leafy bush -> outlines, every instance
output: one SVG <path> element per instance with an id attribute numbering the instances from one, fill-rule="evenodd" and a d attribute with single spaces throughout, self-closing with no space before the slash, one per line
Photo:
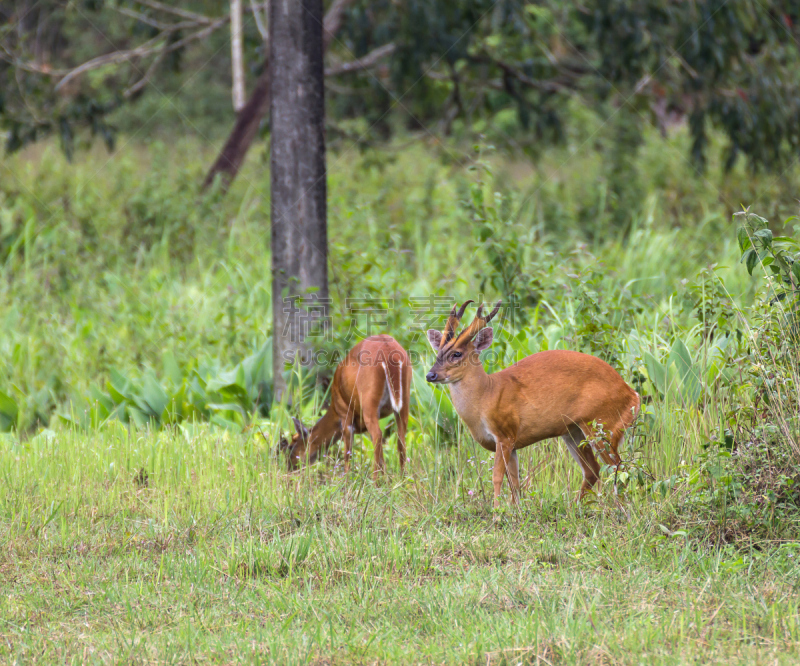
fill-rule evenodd
<path id="1" fill-rule="evenodd" d="M 112 417 L 139 427 L 168 425 L 181 422 L 206 420 L 222 427 L 240 429 L 256 415 L 268 417 L 272 397 L 271 378 L 272 344 L 269 340 L 262 348 L 229 370 L 221 370 L 218 362 L 204 362 L 189 370 L 181 369 L 171 355 L 164 355 L 164 377 L 160 380 L 150 371 L 137 380 L 133 380 L 112 369 L 104 391 L 92 386 L 90 406 L 81 414 L 67 413 L 60 415 L 63 421 L 83 427 L 96 427 Z"/>

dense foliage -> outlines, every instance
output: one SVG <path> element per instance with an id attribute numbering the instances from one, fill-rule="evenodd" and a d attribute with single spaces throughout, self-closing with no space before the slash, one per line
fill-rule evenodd
<path id="1" fill-rule="evenodd" d="M 517 0 L 416 0 L 404 2 L 348 2 L 341 31 L 330 46 L 329 65 L 337 66 L 391 44 L 396 49 L 370 67 L 332 77 L 327 93 L 331 139 L 368 143 L 387 136 L 400 124 L 434 135 L 490 133 L 493 143 L 537 155 L 548 142 L 563 141 L 570 126 L 580 120 L 569 110 L 580 104 L 617 126 L 618 151 L 612 168 L 629 175 L 630 156 L 641 143 L 642 126 L 651 122 L 664 130 L 687 117 L 692 139 L 690 152 L 698 166 L 706 164 L 709 132 L 714 128 L 726 136 L 725 163 L 729 169 L 741 154 L 752 167 L 783 168 L 800 145 L 798 8 L 785 0 L 674 2 L 667 0 L 598 0 L 577 4 L 554 0 L 532 2 Z M 85 139 L 84 126 L 113 146 L 116 126 L 152 133 L 151 116 L 160 109 L 203 136 L 217 134 L 231 122 L 228 14 L 219 5 L 200 1 L 176 8 L 159 2 L 53 1 L 0 3 L 0 127 L 7 132 L 6 148 L 11 151 L 49 134 L 57 134 L 68 154 Z M 252 80 L 264 65 L 264 44 L 251 6 L 245 18 L 244 46 Z M 87 63 L 91 65 L 79 76 L 73 70 Z"/>

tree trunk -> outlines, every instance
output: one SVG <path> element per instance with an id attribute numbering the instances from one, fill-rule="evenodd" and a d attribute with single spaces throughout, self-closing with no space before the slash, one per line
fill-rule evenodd
<path id="1" fill-rule="evenodd" d="M 223 179 L 223 185 L 226 189 L 236 176 L 259 129 L 260 124 L 270 107 L 270 59 L 266 56 L 262 73 L 257 80 L 251 96 L 237 117 L 234 127 L 223 148 L 207 174 L 202 186 L 203 190 L 212 184 L 218 173 Z M 325 50 L 341 25 L 345 10 L 354 0 L 334 0 L 325 16 L 323 42 Z"/>
<path id="2" fill-rule="evenodd" d="M 271 119 L 271 230 L 273 330 L 273 379 L 276 399 L 280 399 L 287 386 L 283 378 L 284 367 L 299 358 L 302 362 L 309 362 L 308 328 L 328 319 L 326 193 L 324 114 L 323 19 L 322 0 L 272 0 L 270 7 Z"/>

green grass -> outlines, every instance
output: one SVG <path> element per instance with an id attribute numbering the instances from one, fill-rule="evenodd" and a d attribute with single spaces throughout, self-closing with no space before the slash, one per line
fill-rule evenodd
<path id="1" fill-rule="evenodd" d="M 152 435 L 112 426 L 90 435 L 64 432 L 19 444 L 7 439 L 0 451 L 0 581 L 0 660 L 24 663 L 184 662 L 351 663 L 522 663 L 675 664 L 720 661 L 747 664 L 795 663 L 800 637 L 796 544 L 758 544 L 749 550 L 712 547 L 693 536 L 692 526 L 675 527 L 675 504 L 634 497 L 617 505 L 607 487 L 597 501 L 578 507 L 573 503 L 578 474 L 562 447 L 551 444 L 521 455 L 525 475 L 542 462 L 548 465 L 531 483 L 518 510 L 509 508 L 493 519 L 488 454 L 465 439 L 457 449 L 438 448 L 426 436 L 412 434 L 408 474 L 399 476 L 394 455 L 387 456 L 393 473 L 376 485 L 369 478 L 369 443 L 365 439 L 354 473 L 342 477 L 329 463 L 290 477 L 277 463 L 261 433 L 267 422 L 245 434 L 220 433 L 203 426 Z"/>
<path id="2" fill-rule="evenodd" d="M 621 481 L 618 500 L 609 479 L 595 501 L 575 506 L 580 472 L 559 442 L 543 442 L 521 453 L 525 493 L 519 509 L 491 510 L 490 457 L 459 427 L 445 395 L 419 381 L 425 360 L 415 370 L 407 473 L 401 477 L 389 442 L 390 475 L 377 485 L 369 478 L 371 443 L 358 440 L 356 471 L 343 477 L 334 459 L 290 476 L 273 453 L 291 415 L 275 405 L 268 420 L 250 415 L 223 428 L 187 420 L 154 430 L 102 419 L 98 427 L 74 429 L 61 417 L 78 416 L 107 391 L 112 370 L 139 382 L 179 383 L 203 367 L 230 368 L 269 343 L 271 332 L 268 177 L 258 148 L 227 197 L 196 192 L 213 151 L 188 138 L 166 145 L 124 144 L 112 158 L 96 149 L 68 165 L 52 146 L 35 147 L 0 164 L 0 392 L 19 405 L 19 416 L 0 440 L 0 662 L 171 662 L 572 664 L 795 663 L 798 644 L 797 512 L 768 498 L 771 485 L 735 515 L 713 441 L 754 414 L 751 444 L 786 447 L 782 436 L 762 442 L 754 404 L 760 400 L 751 304 L 759 301 L 764 280 L 750 278 L 741 266 L 731 214 L 740 203 L 757 203 L 769 216 L 784 215 L 798 183 L 795 170 L 776 177 L 721 172 L 714 152 L 704 179 L 684 159 L 687 137 L 679 132 L 665 143 L 650 136 L 636 159 L 637 187 L 627 190 L 609 180 L 604 152 L 586 144 L 595 130 L 590 127 L 531 168 L 492 156 L 493 178 L 463 169 L 475 156 L 454 146 L 390 146 L 384 151 L 331 151 L 329 158 L 329 227 L 335 348 L 349 347 L 347 298 L 369 296 L 389 310 L 384 327 L 424 359 L 428 343 L 408 328 L 414 316 L 408 297 L 434 295 L 458 300 L 505 295 L 511 279 L 526 316 L 496 335 L 501 367 L 542 348 L 565 347 L 596 353 L 612 361 L 647 400 L 624 455 L 630 473 L 648 472 L 643 487 Z M 294 393 L 296 410 L 308 424 L 319 414 L 324 391 L 306 377 Z M 709 337 L 695 314 L 699 305 L 730 317 Z M 690 354 L 690 379 L 673 363 L 676 348 Z M 714 263 L 721 283 L 696 276 Z M 639 202 L 622 216 L 614 201 Z M 693 376 L 700 398 L 687 399 Z M 485 219 L 495 231 L 481 242 Z M 662 497 L 652 483 L 671 482 Z M 478 189 L 489 203 L 477 210 Z"/>

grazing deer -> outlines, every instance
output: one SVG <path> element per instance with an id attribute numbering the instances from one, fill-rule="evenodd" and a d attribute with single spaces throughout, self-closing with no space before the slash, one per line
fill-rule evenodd
<path id="1" fill-rule="evenodd" d="M 308 431 L 297 417 L 293 419 L 296 430 L 291 442 L 281 439 L 280 448 L 287 453 L 289 471 L 296 470 L 301 461 L 315 462 L 320 454 L 341 438 L 345 440 L 345 471 L 349 470 L 354 434 L 368 432 L 373 442 L 375 451 L 374 476 L 385 470 L 382 444 L 383 440 L 379 419 L 394 414 L 397 431 L 399 460 L 402 471 L 406 457 L 405 440 L 409 410 L 411 371 L 408 354 L 398 342 L 388 335 L 378 335 L 366 338 L 353 347 L 336 369 L 332 382 L 330 406 L 324 416 Z"/>
<path id="2" fill-rule="evenodd" d="M 583 476 L 579 499 L 583 498 L 599 478 L 599 465 L 594 455 L 593 446 L 606 464 L 617 466 L 621 462 L 617 450 L 625 431 L 639 414 L 640 398 L 610 365 L 593 356 L 573 351 L 553 350 L 533 354 L 505 369 L 490 375 L 486 373 L 478 355 L 493 342 L 493 329 L 486 326 L 498 312 L 501 302 L 484 318 L 481 304 L 472 323 L 458 335 L 456 329 L 470 300 L 457 311 L 455 305 L 443 331 L 427 330 L 428 339 L 438 357 L 426 377 L 428 382 L 448 385 L 453 405 L 477 442 L 486 449 L 495 452 L 492 480 L 496 505 L 499 501 L 503 479 L 507 475 L 512 491 L 512 504 L 517 502 L 519 490 L 518 450 L 545 439 L 562 436 L 570 453 L 580 466 Z"/>

